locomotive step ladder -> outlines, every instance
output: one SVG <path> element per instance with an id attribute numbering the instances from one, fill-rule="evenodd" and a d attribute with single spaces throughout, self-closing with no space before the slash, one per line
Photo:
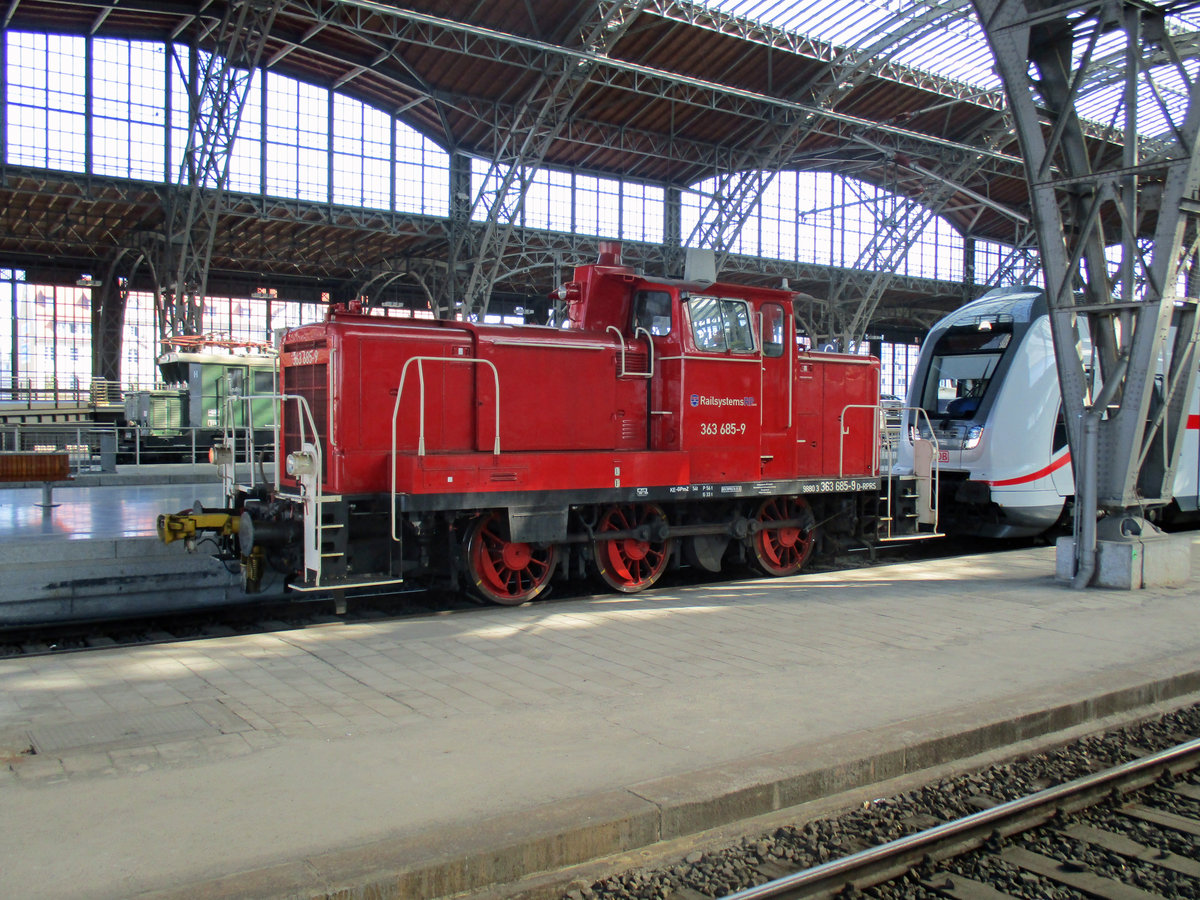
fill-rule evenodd
<path id="1" fill-rule="evenodd" d="M 327 495 L 318 498 L 318 518 L 317 527 L 322 580 L 328 577 L 345 576 L 347 565 L 346 555 L 347 543 L 347 506 L 340 502 L 340 497 Z"/>
<path id="2" fill-rule="evenodd" d="M 876 539 L 881 543 L 918 540 L 943 536 L 938 528 L 937 491 L 937 449 L 933 442 L 924 438 L 917 438 L 913 443 L 913 473 L 902 475 L 889 474 L 885 489 L 878 497 L 879 508 L 876 520 Z"/>
<path id="3" fill-rule="evenodd" d="M 393 586 L 405 583 L 403 578 L 386 572 L 351 572 L 347 550 L 350 534 L 347 506 L 340 495 L 322 494 L 311 497 L 317 509 L 314 525 L 316 552 L 310 562 L 306 563 L 306 579 L 304 584 L 290 584 L 290 589 L 303 593 L 333 593 L 338 615 L 345 612 L 345 598 L 342 592 L 353 589 Z"/>

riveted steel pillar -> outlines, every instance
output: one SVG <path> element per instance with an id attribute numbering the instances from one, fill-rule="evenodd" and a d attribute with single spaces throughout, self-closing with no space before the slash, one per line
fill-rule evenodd
<path id="1" fill-rule="evenodd" d="M 1003 80 L 1027 172 L 1033 222 L 1038 235 L 1078 496 L 1093 498 L 1097 509 L 1113 518 L 1135 516 L 1169 502 L 1196 374 L 1196 299 L 1183 289 L 1183 274 L 1195 261 L 1196 192 L 1200 181 L 1196 143 L 1200 114 L 1200 82 L 1186 70 L 1188 44 L 1175 38 L 1183 30 L 1171 18 L 1169 4 L 1157 8 L 1134 0 L 1098 0 L 1065 6 L 1027 0 L 973 0 Z M 1077 582 L 1090 579 L 1087 541 L 1076 539 Z M 1084 463 L 1085 431 L 1094 442 L 1095 469 Z"/>

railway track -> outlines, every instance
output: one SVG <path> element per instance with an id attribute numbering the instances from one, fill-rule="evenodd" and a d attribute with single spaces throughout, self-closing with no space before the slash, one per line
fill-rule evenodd
<path id="1" fill-rule="evenodd" d="M 857 889 L 912 875 L 934 896 L 962 898 L 1010 896 L 993 885 L 962 873 L 962 869 L 988 870 L 998 862 L 1016 871 L 1019 880 L 1048 890 L 1067 888 L 1092 896 L 1130 898 L 1162 896 L 1112 876 L 1113 856 L 1117 857 L 1116 868 L 1127 870 L 1139 864 L 1160 868 L 1166 877 L 1177 873 L 1196 880 L 1195 888 L 1200 889 L 1200 862 L 1135 840 L 1069 814 L 1090 808 L 1107 798 L 1139 792 L 1158 781 L 1194 770 L 1200 763 L 1200 740 L 1192 740 L 1176 747 L 1075 780 L 782 878 L 729 895 L 728 900 L 790 900 L 833 896 L 851 887 Z M 1170 808 L 1172 798 L 1200 807 L 1200 783 L 1164 786 L 1133 802 L 1120 801 L 1114 812 L 1128 819 L 1131 831 L 1142 821 L 1195 836 L 1200 834 L 1200 818 L 1182 816 Z M 942 867 L 935 864 L 983 849 L 982 859 Z M 1054 854 L 1055 848 L 1065 850 L 1066 860 Z M 1048 827 L 1038 827 L 1058 818 L 1064 820 Z M 1022 834 L 1021 841 L 1004 840 Z"/>
<path id="2" fill-rule="evenodd" d="M 853 897 L 999 900 L 1003 898 L 1139 900 L 1200 897 L 1200 708 L 1199 704 L 1150 722 L 1080 741 L 1050 753 L 960 777 L 897 797 L 876 801 L 836 819 L 785 827 L 734 846 L 692 853 L 677 865 L 623 873 L 566 894 L 567 900 L 670 900 Z"/>
<path id="3" fill-rule="evenodd" d="M 482 601 L 449 590 L 413 589 L 407 591 L 348 596 L 343 613 L 336 613 L 333 599 L 280 600 L 277 596 L 260 603 L 208 607 L 200 610 L 158 615 L 0 629 L 0 658 L 80 652 L 117 646 L 134 646 L 267 632 L 349 622 L 364 622 L 415 616 L 463 612 L 486 606 Z M 814 560 L 804 572 L 832 572 L 915 559 L 978 552 L 978 542 L 948 541 L 904 546 L 874 556 L 867 549 Z M 659 584 L 643 593 L 645 597 L 691 585 L 708 584 L 748 576 L 748 571 L 717 576 L 682 568 L 665 576 Z M 591 595 L 597 586 L 585 580 L 556 584 L 535 602 L 542 604 L 567 602 Z"/>

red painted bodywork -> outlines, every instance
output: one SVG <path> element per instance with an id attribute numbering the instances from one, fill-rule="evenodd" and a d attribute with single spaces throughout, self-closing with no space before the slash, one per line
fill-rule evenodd
<path id="1" fill-rule="evenodd" d="M 411 495 L 583 490 L 877 475 L 878 361 L 872 358 L 796 351 L 790 292 L 718 283 L 703 287 L 647 279 L 618 264 L 579 267 L 567 289 L 571 320 L 568 327 L 510 326 L 375 317 L 336 309 L 324 323 L 300 327 L 287 334 L 281 353 L 282 390 L 308 397 L 321 438 L 324 492 L 348 495 L 390 492 L 394 446 L 396 493 Z M 685 301 L 703 297 L 747 301 L 756 337 L 753 351 L 702 351 L 696 348 Z M 669 334 L 634 333 L 635 299 L 641 291 L 670 295 L 671 327 Z M 760 353 L 762 312 L 769 304 L 784 328 L 778 357 Z M 286 403 L 284 453 L 299 449 L 296 404 Z M 650 364 L 648 340 L 653 342 L 654 377 L 644 377 Z M 499 453 L 495 453 L 497 408 L 499 412 Z"/>

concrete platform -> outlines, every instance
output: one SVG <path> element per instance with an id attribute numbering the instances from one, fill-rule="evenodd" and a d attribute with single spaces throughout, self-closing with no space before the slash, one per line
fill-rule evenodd
<path id="1" fill-rule="evenodd" d="M 186 554 L 181 547 L 164 546 L 155 535 L 158 514 L 192 508 L 197 501 L 212 509 L 223 505 L 222 490 L 213 466 L 163 465 L 121 468 L 116 474 L 86 475 L 53 487 L 53 508 L 43 509 L 41 486 L 0 487 L 0 583 L 4 587 L 0 604 L 0 629 L 52 622 L 91 620 L 244 602 L 240 576 L 215 565 L 206 553 Z M 265 594 L 281 594 L 282 587 L 267 583 Z"/>
<path id="2" fill-rule="evenodd" d="M 1197 587 L 1078 592 L 1055 582 L 1054 549 L 1048 548 L 769 581 L 757 580 L 630 597 L 618 596 L 146 647 L 0 662 L 0 895 L 39 898 L 314 896 L 432 897 L 513 880 L 530 872 L 628 850 L 966 755 L 1200 690 L 1200 606 Z"/>

